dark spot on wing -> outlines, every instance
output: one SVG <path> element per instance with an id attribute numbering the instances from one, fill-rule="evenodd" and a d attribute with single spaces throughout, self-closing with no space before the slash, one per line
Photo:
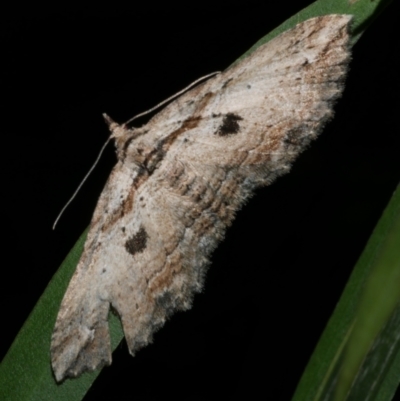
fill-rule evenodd
<path id="1" fill-rule="evenodd" d="M 147 240 L 148 236 L 147 233 L 143 227 L 141 227 L 138 232 L 128 239 L 125 243 L 125 248 L 130 255 L 134 255 L 137 253 L 141 252 L 146 248 Z"/>
<path id="2" fill-rule="evenodd" d="M 219 135 L 220 136 L 224 136 L 238 133 L 240 131 L 240 127 L 238 123 L 238 121 L 243 120 L 243 118 L 236 114 L 232 113 L 227 113 L 223 118 L 223 119 L 222 123 L 218 129 L 218 130 L 214 133 Z"/>

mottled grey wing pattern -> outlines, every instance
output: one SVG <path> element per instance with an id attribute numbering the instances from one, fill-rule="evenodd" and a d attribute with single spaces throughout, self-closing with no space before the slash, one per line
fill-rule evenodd
<path id="1" fill-rule="evenodd" d="M 348 48 L 350 16 L 331 15 L 307 20 L 262 46 L 245 59 L 226 71 L 177 99 L 140 129 L 129 129 L 124 126 L 111 125 L 119 159 L 101 196 L 94 215 L 82 257 L 62 302 L 52 339 L 52 363 L 57 381 L 112 362 L 107 318 L 111 304 L 121 318 L 127 343 L 132 354 L 151 341 L 152 335 L 172 312 L 189 308 L 194 294 L 201 289 L 209 257 L 232 221 L 235 213 L 258 186 L 269 184 L 278 176 L 288 171 L 293 160 L 320 131 L 325 122 L 332 116 L 333 103 L 341 93 L 350 56 Z"/>

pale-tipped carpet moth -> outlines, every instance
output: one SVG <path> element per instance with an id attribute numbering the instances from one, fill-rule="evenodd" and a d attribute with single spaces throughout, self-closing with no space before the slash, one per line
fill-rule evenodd
<path id="1" fill-rule="evenodd" d="M 51 352 L 53 370 L 58 381 L 112 363 L 107 319 L 111 305 L 120 317 L 131 355 L 151 341 L 152 335 L 174 311 L 189 309 L 194 295 L 201 290 L 210 255 L 224 235 L 226 229 L 232 222 L 236 212 L 258 187 L 270 184 L 279 176 L 288 172 L 297 155 L 319 134 L 324 125 L 333 116 L 333 105 L 342 92 L 350 56 L 348 42 L 351 17 L 347 15 L 329 15 L 310 19 L 261 46 L 250 55 L 227 70 L 179 97 L 142 127 L 134 128 L 113 123 L 109 126 L 117 148 L 118 161 L 101 195 L 92 220 L 84 251 L 61 305 L 52 338 Z"/>

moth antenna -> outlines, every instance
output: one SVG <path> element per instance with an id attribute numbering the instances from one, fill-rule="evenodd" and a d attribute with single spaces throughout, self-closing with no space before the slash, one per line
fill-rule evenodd
<path id="1" fill-rule="evenodd" d="M 76 196 L 83 185 L 100 160 L 101 156 L 112 137 L 111 138 L 111 134 L 109 137 L 102 147 L 94 163 L 85 176 L 71 197 L 62 209 L 55 221 L 52 228 L 54 230 L 58 222 L 66 209 Z"/>
<path id="2" fill-rule="evenodd" d="M 142 116 L 150 113 L 157 109 L 168 102 L 179 96 L 200 82 L 204 80 L 220 73 L 220 71 L 216 71 L 199 78 L 183 89 L 175 94 L 166 99 L 150 109 L 135 116 L 126 122 L 124 125 L 128 124 L 134 120 Z M 98 156 L 96 160 L 77 188 L 75 192 L 62 209 L 55 221 L 52 228 L 54 230 L 58 222 L 66 209 L 69 205 L 74 199 L 85 182 L 98 163 L 105 148 L 108 144 L 113 135 L 111 135 L 104 144 L 100 151 Z M 111 131 L 112 131 L 113 126 L 117 125 L 107 114 L 103 114 L 103 116 Z"/>
<path id="3" fill-rule="evenodd" d="M 134 120 L 142 116 L 150 113 L 157 109 L 166 103 L 181 95 L 182 94 L 200 82 L 208 78 L 218 74 L 220 73 L 220 71 L 216 71 L 216 72 L 211 73 L 199 78 L 183 89 L 175 94 L 166 99 L 150 109 L 137 115 L 133 117 L 124 124 L 128 124 Z"/>

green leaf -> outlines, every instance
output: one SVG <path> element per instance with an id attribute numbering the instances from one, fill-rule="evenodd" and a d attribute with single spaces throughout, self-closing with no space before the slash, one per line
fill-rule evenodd
<path id="1" fill-rule="evenodd" d="M 51 371 L 50 360 L 50 341 L 51 335 L 62 298 L 82 252 L 85 234 L 80 238 L 63 263 L 51 281 L 19 333 L 2 362 L 0 366 L 0 399 L 12 401 L 39 400 L 66 400 L 70 401 L 81 400 L 100 372 L 87 373 L 76 379 L 67 380 L 60 384 L 56 383 Z M 354 14 L 353 31 L 353 44 L 369 24 L 389 2 L 385 0 L 375 1 L 366 0 L 352 1 L 344 0 L 336 1 L 320 0 L 298 13 L 259 41 L 251 50 L 282 32 L 311 17 L 333 13 Z M 113 351 L 123 337 L 122 327 L 118 318 L 111 313 L 109 319 Z M 343 331 L 345 338 L 348 329 L 351 319 L 343 323 Z M 335 353 L 341 346 L 342 342 L 336 339 L 337 345 Z M 327 362 L 325 372 L 331 365 Z M 387 382 L 390 375 L 386 375 Z M 397 367 L 399 358 L 396 358 Z"/>
<path id="2" fill-rule="evenodd" d="M 338 304 L 313 354 L 292 401 L 329 400 L 340 401 L 344 400 L 353 401 L 388 401 L 392 399 L 400 380 L 400 211 L 400 189 L 398 187 L 374 231 L 349 280 Z"/>

